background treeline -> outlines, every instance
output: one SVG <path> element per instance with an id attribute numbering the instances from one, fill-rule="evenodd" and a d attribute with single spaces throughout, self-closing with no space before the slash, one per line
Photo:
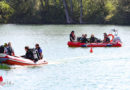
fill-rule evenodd
<path id="1" fill-rule="evenodd" d="M 130 25 L 130 0 L 0 0 L 0 23 L 12 23 L 31 24 L 66 24 L 66 23 L 70 24 L 72 23 L 77 24 L 81 23 L 98 24 L 115 24 Z"/>

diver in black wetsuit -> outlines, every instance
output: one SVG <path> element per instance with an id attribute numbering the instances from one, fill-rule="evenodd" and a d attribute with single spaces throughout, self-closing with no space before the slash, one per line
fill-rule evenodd
<path id="1" fill-rule="evenodd" d="M 109 43 L 110 42 L 110 38 L 108 37 L 107 33 L 104 33 L 104 38 L 103 43 Z"/>
<path id="2" fill-rule="evenodd" d="M 87 34 L 83 35 L 83 37 L 81 39 L 81 43 L 88 43 L 89 41 L 87 37 Z"/>
<path id="3" fill-rule="evenodd" d="M 93 34 L 92 34 L 90 38 L 90 43 L 93 43 L 97 42 L 97 38 L 95 38 Z"/>
<path id="4" fill-rule="evenodd" d="M 34 60 L 34 58 L 33 54 L 29 48 L 30 47 L 26 46 L 25 47 L 26 54 L 23 56 L 22 57 L 29 59 Z"/>

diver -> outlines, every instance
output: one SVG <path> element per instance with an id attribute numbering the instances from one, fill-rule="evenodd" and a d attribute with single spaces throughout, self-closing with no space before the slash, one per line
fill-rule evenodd
<path id="1" fill-rule="evenodd" d="M 11 56 L 14 56 L 14 51 L 11 45 L 11 42 L 7 43 L 9 44 L 5 43 L 4 46 L 4 53 Z"/>
<path id="2" fill-rule="evenodd" d="M 87 34 L 84 34 L 82 38 L 81 39 L 81 43 L 88 43 L 89 41 L 87 38 Z"/>
<path id="3" fill-rule="evenodd" d="M 115 35 L 114 40 L 113 38 L 113 43 L 117 43 L 118 42 L 122 43 L 122 42 L 119 36 Z"/>
<path id="4" fill-rule="evenodd" d="M 0 48 L 0 53 L 4 53 L 4 45 L 1 45 Z"/>
<path id="5" fill-rule="evenodd" d="M 8 55 L 14 56 L 14 54 L 15 56 L 14 51 L 11 45 L 11 42 L 9 42 L 7 48 Z"/>
<path id="6" fill-rule="evenodd" d="M 93 33 L 90 38 L 90 43 L 96 43 L 97 41 L 97 37 L 96 39 Z"/>
<path id="7" fill-rule="evenodd" d="M 118 43 L 118 42 L 122 43 L 122 42 L 119 36 L 118 35 L 118 30 L 113 29 L 113 31 L 115 34 L 114 33 L 114 38 L 112 43 Z"/>
<path id="8" fill-rule="evenodd" d="M 101 43 L 102 41 L 94 36 L 94 34 L 92 34 L 90 38 L 90 43 Z"/>
<path id="9" fill-rule="evenodd" d="M 36 44 L 35 46 L 35 50 L 39 51 L 38 52 L 38 56 L 37 54 L 39 60 L 42 59 L 43 59 L 42 49 L 40 48 L 39 44 Z"/>
<path id="10" fill-rule="evenodd" d="M 70 35 L 70 41 L 73 42 L 74 42 L 76 37 L 74 33 L 74 31 L 72 31 Z"/>
<path id="11" fill-rule="evenodd" d="M 110 38 L 108 37 L 107 33 L 104 33 L 104 38 L 103 43 L 109 43 L 110 42 Z"/>
<path id="12" fill-rule="evenodd" d="M 81 42 L 81 39 L 84 38 L 84 34 L 83 33 L 81 37 L 77 37 L 77 42 Z"/>
<path id="13" fill-rule="evenodd" d="M 4 43 L 4 53 L 8 55 L 8 48 L 7 50 L 8 44 L 6 43 Z"/>
<path id="14" fill-rule="evenodd" d="M 34 58 L 33 54 L 27 45 L 26 47 L 25 45 L 25 49 L 26 53 L 24 56 L 21 56 L 27 59 L 34 60 Z"/>

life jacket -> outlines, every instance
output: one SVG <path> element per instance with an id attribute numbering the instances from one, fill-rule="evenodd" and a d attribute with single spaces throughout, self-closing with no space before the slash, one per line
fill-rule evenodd
<path id="1" fill-rule="evenodd" d="M 33 48 L 29 50 L 33 53 L 33 56 L 34 60 L 40 60 L 40 56 L 37 50 Z"/>
<path id="2" fill-rule="evenodd" d="M 4 53 L 4 46 L 2 46 L 4 45 L 0 46 L 0 53 Z"/>

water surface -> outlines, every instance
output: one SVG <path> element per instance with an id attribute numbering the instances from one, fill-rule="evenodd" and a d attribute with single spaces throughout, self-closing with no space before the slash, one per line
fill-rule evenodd
<path id="1" fill-rule="evenodd" d="M 44 57 L 49 63 L 48 65 L 37 67 L 17 67 L 16 69 L 4 70 L 0 70 L 0 75 L 2 75 L 4 79 L 5 82 L 11 81 L 13 83 L 10 85 L 6 85 L 2 87 L 0 87 L 0 89 L 7 90 L 129 90 L 130 88 L 130 32 L 130 27 L 128 26 L 101 25 L 22 25 L 2 24 L 4 25 L 0 25 L 0 44 L 2 44 L 6 42 L 11 42 L 17 56 L 23 55 L 25 53 L 24 48 L 25 45 L 32 47 L 34 47 L 35 43 L 39 43 L 42 49 L 43 49 Z M 90 48 L 71 48 L 67 46 L 67 43 L 69 39 L 69 35 L 72 30 L 75 30 L 76 34 L 76 36 L 81 36 L 81 34 L 87 33 L 89 38 L 91 34 L 93 34 L 97 37 L 103 39 L 103 33 L 105 32 L 109 33 L 111 29 L 113 29 L 114 28 L 119 30 L 119 35 L 121 38 L 123 42 L 123 47 L 119 48 L 93 48 L 94 54 L 89 52 Z"/>

